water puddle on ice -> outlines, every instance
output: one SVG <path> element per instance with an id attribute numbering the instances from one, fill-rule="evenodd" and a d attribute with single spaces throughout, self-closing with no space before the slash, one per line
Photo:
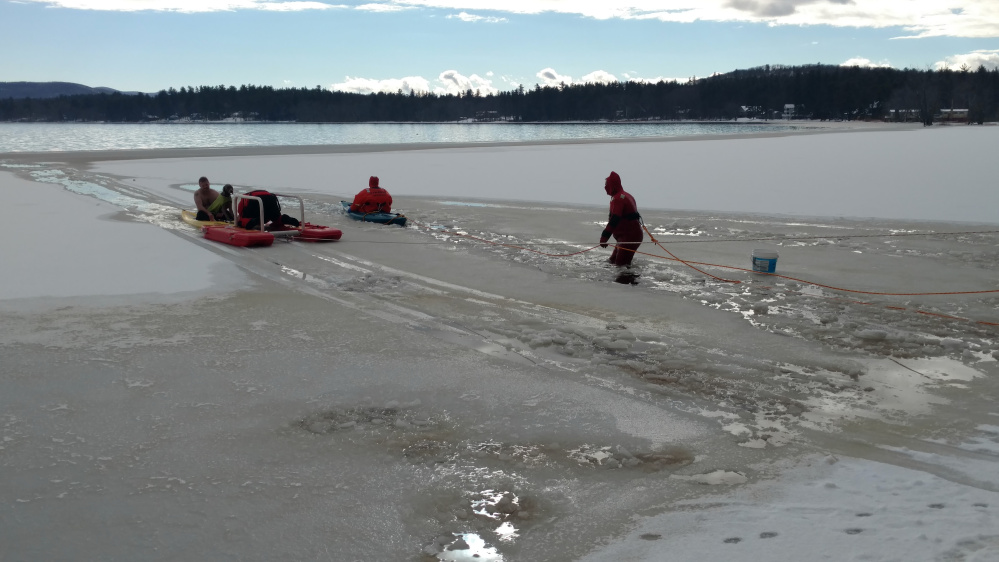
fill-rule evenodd
<path id="1" fill-rule="evenodd" d="M 491 207 L 499 207 L 498 205 L 494 205 L 481 203 L 477 203 L 454 201 L 442 201 L 441 204 L 444 205 L 453 206 L 476 207 L 484 207 L 482 208 Z"/>
<path id="2" fill-rule="evenodd" d="M 520 535 L 517 524 L 533 519 L 538 508 L 531 498 L 519 496 L 512 491 L 492 488 L 479 491 L 466 491 L 464 494 L 471 517 L 464 517 L 472 529 L 442 535 L 436 538 L 433 543 L 424 548 L 425 553 L 435 555 L 441 560 L 454 561 L 474 560 L 479 561 L 502 561 L 503 557 L 499 548 L 483 538 L 487 536 L 497 543 L 513 543 Z"/>
<path id="3" fill-rule="evenodd" d="M 502 561 L 532 529 L 554 517 L 565 498 L 559 486 L 537 485 L 552 476 L 558 481 L 584 479 L 593 482 L 646 479 L 658 474 L 663 478 L 694 462 L 694 453 L 679 447 L 644 449 L 641 444 L 590 443 L 570 444 L 544 440 L 508 441 L 481 438 L 478 429 L 465 428 L 445 411 L 431 411 L 417 399 L 404 403 L 394 400 L 376 406 L 367 398 L 359 404 L 326 407 L 294 422 L 293 426 L 309 434 L 331 438 L 339 446 L 380 450 L 420 475 L 415 486 L 421 498 L 419 512 L 436 519 L 439 525 L 421 546 L 424 557 L 448 561 Z M 707 475 L 702 483 L 729 483 L 738 475 Z M 474 400 L 480 395 L 466 392 L 461 399 Z"/>
<path id="4" fill-rule="evenodd" d="M 820 428 L 832 421 L 853 418 L 889 419 L 901 412 L 908 416 L 931 414 L 933 405 L 949 403 L 949 399 L 938 395 L 933 391 L 946 388 L 966 388 L 966 383 L 985 374 L 957 360 L 943 357 L 897 359 L 888 357 L 864 361 L 866 371 L 859 379 L 859 394 L 855 392 L 831 393 L 813 397 L 805 402 L 809 409 L 802 417 L 812 428 Z"/>
<path id="5" fill-rule="evenodd" d="M 639 283 L 640 274 L 636 272 L 627 271 L 619 274 L 614 280 L 615 283 L 627 285 L 638 285 Z"/>
<path id="6" fill-rule="evenodd" d="M 652 228 L 652 230 L 656 235 L 671 236 L 677 236 L 696 237 L 705 236 L 709 233 L 695 226 L 687 227 L 674 226 L 667 227 L 661 226 Z"/>
<path id="7" fill-rule="evenodd" d="M 95 198 L 126 210 L 139 219 L 167 229 L 174 229 L 181 228 L 182 224 L 179 220 L 177 209 L 131 196 L 93 182 L 74 179 L 66 175 L 63 171 L 56 169 L 39 169 L 29 173 L 34 181 L 59 185 L 74 193 Z"/>
<path id="8" fill-rule="evenodd" d="M 31 172 L 32 178 L 36 181 L 61 185 L 70 191 L 78 194 L 90 196 L 123 208 L 147 206 L 148 202 L 121 194 L 108 188 L 89 182 L 71 179 L 66 174 L 59 170 L 48 169 Z"/>
<path id="9" fill-rule="evenodd" d="M 457 540 L 446 548 L 451 548 L 439 554 L 436 557 L 440 560 L 452 562 L 464 562 L 468 561 L 485 562 L 500 562 L 505 560 L 495 547 L 490 546 L 478 535 L 474 533 L 465 533 L 457 535 Z"/>

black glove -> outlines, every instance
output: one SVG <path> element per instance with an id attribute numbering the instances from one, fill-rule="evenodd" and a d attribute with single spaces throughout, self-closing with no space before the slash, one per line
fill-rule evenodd
<path id="1" fill-rule="evenodd" d="M 601 234 L 600 245 L 602 248 L 606 248 L 608 245 L 608 241 L 611 235 L 609 231 L 605 229 Z"/>

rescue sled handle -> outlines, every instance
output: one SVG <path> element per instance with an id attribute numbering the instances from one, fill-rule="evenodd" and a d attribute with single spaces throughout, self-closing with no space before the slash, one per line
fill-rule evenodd
<path id="1" fill-rule="evenodd" d="M 265 232 L 264 209 L 262 200 L 260 197 L 234 193 L 233 196 L 232 205 L 236 224 L 238 224 L 241 217 L 238 212 L 238 203 L 240 199 L 255 200 L 258 204 L 258 208 L 260 212 L 259 222 L 261 232 Z M 302 198 L 297 196 L 271 193 L 280 198 L 293 198 L 297 200 L 300 207 L 301 223 L 305 225 L 304 206 L 304 202 Z"/>

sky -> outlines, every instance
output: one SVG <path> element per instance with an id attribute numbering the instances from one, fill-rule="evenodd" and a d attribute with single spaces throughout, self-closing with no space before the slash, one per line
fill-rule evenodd
<path id="1" fill-rule="evenodd" d="M 525 87 L 593 82 L 684 80 L 766 65 L 827 64 L 919 68 L 999 67 L 999 1 L 983 0 L 367 0 L 0 0 L 0 81 L 62 81 L 151 93 L 173 87 L 258 85 L 279 88 L 321 88 L 360 93 L 383 91 L 454 93 L 472 90 L 485 94 Z"/>

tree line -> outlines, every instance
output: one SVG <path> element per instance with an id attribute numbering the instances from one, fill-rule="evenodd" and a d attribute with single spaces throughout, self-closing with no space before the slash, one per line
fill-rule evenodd
<path id="1" fill-rule="evenodd" d="M 768 119 L 785 117 L 825 120 L 917 120 L 927 125 L 944 115 L 974 124 L 999 120 L 999 69 L 971 68 L 930 70 L 832 66 L 819 64 L 798 66 L 770 65 L 701 78 L 653 83 L 626 82 L 540 86 L 486 94 L 470 90 L 458 95 L 408 92 L 361 94 L 331 91 L 321 87 L 276 89 L 268 86 L 209 86 L 173 88 L 153 94 L 109 93 L 61 96 L 47 99 L 0 99 L 0 121 L 51 122 L 143 122 L 176 120 L 213 121 L 227 119 L 274 122 L 440 122 L 497 120 L 535 122 L 622 120 L 729 120 L 742 117 Z"/>

